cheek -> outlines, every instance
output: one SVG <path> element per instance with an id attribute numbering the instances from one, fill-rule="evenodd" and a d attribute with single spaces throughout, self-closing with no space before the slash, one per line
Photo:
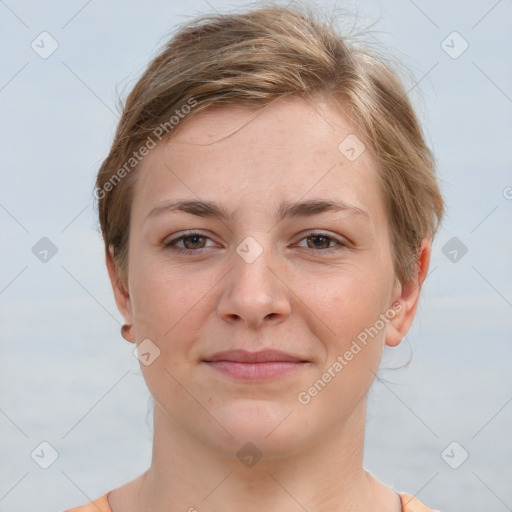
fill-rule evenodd
<path id="1" fill-rule="evenodd" d="M 323 338 L 327 356 L 324 371 L 329 369 L 339 375 L 338 382 L 346 379 L 366 382 L 369 388 L 379 364 L 384 344 L 384 339 L 389 320 L 386 315 L 391 295 L 390 272 L 377 264 L 362 267 L 346 273 L 336 282 L 329 299 L 325 301 L 321 314 L 329 326 L 329 338 Z M 344 366 L 342 370 L 336 362 Z"/>
<path id="2" fill-rule="evenodd" d="M 317 376 L 302 389 L 302 399 L 314 401 L 313 407 L 307 409 L 308 413 L 325 414 L 326 407 L 330 410 L 328 414 L 333 421 L 342 421 L 366 395 L 372 384 L 379 367 L 383 348 L 386 323 L 379 318 L 385 311 L 382 289 L 376 286 L 358 287 L 354 290 L 345 282 L 345 287 L 332 297 L 332 302 L 323 312 L 329 322 L 330 331 L 329 338 L 321 338 L 325 348 L 325 359 L 319 366 Z"/>
<path id="3" fill-rule="evenodd" d="M 214 276 L 193 274 L 174 266 L 168 266 L 159 261 L 152 261 L 148 257 L 144 262 L 140 261 L 137 267 L 138 272 L 131 287 L 132 303 L 136 328 L 145 336 L 151 335 L 161 338 L 166 338 L 172 335 L 172 331 L 183 329 L 184 324 L 191 328 L 198 323 L 193 321 L 199 310 L 198 306 L 205 299 L 205 295 L 214 285 Z"/>
<path id="4" fill-rule="evenodd" d="M 337 336 L 343 339 L 356 336 L 359 332 L 373 324 L 378 318 L 381 313 L 385 313 L 390 299 L 392 289 L 390 277 L 392 273 L 390 269 L 385 268 L 377 262 L 368 261 L 358 267 L 354 267 L 349 270 L 345 269 L 341 272 L 338 280 L 332 282 L 330 295 L 324 302 L 324 310 L 330 321 Z"/>

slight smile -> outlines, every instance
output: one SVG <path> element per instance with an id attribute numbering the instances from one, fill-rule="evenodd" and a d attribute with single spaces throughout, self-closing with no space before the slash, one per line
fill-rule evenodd
<path id="1" fill-rule="evenodd" d="M 251 381 L 259 381 L 278 378 L 304 367 L 309 362 L 298 357 L 280 351 L 272 350 L 265 350 L 257 352 L 250 352 L 243 350 L 231 350 L 217 353 L 204 359 L 203 362 L 207 363 L 210 367 L 224 374 L 236 379 Z"/>

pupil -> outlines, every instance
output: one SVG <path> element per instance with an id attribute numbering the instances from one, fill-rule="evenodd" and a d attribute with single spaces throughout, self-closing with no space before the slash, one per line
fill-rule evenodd
<path id="1" fill-rule="evenodd" d="M 194 235 L 187 237 L 188 242 L 189 241 L 192 240 L 192 245 L 194 246 L 198 243 L 197 240 L 202 238 L 202 236 L 198 235 Z"/>
<path id="2" fill-rule="evenodd" d="M 315 240 L 318 241 L 318 239 L 323 240 L 324 243 L 320 242 L 320 244 L 317 244 L 315 241 L 314 243 L 315 247 L 319 247 L 323 245 L 325 245 L 325 243 L 327 240 L 327 238 L 323 236 L 319 235 L 318 235 L 311 237 Z"/>

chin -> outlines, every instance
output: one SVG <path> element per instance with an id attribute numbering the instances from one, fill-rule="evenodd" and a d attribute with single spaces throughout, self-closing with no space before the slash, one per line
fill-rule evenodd
<path id="1" fill-rule="evenodd" d="M 232 402 L 216 410 L 213 415 L 219 422 L 232 436 L 222 435 L 223 439 L 210 440 L 212 444 L 219 448 L 219 441 L 223 446 L 222 451 L 227 451 L 230 455 L 237 452 L 249 443 L 262 453 L 264 458 L 270 459 L 285 457 L 299 451 L 305 440 L 306 429 L 299 424 L 297 415 L 289 405 L 285 404 L 262 400 L 253 400 L 244 399 Z M 245 449 L 251 451 L 251 446 Z"/>

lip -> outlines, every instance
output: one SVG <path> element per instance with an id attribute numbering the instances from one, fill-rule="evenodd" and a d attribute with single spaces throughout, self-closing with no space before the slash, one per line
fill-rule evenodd
<path id="1" fill-rule="evenodd" d="M 204 359 L 207 362 L 228 361 L 232 362 L 249 363 L 281 362 L 291 362 L 296 363 L 305 361 L 298 357 L 278 350 L 267 349 L 256 352 L 251 352 L 244 350 L 230 350 L 216 353 Z"/>
<path id="2" fill-rule="evenodd" d="M 207 363 L 210 367 L 224 374 L 237 379 L 254 381 L 258 381 L 278 378 L 304 367 L 308 362 L 298 357 L 276 350 L 265 350 L 257 352 L 250 352 L 243 350 L 232 350 L 217 353 L 204 359 L 203 362 Z"/>

